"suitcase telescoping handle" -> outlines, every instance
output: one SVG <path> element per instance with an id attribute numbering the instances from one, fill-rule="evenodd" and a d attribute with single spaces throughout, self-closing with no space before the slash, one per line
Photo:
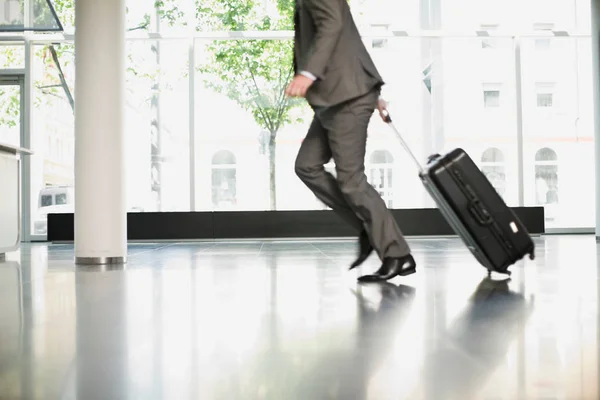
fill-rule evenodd
<path id="1" fill-rule="evenodd" d="M 389 111 L 386 109 L 382 111 L 382 113 L 385 121 L 391 128 L 395 133 L 399 139 L 402 145 L 407 152 L 412 158 L 417 166 L 419 172 L 423 172 L 423 168 L 421 164 L 414 154 L 410 149 L 408 145 L 398 130 L 394 125 L 391 118 Z"/>

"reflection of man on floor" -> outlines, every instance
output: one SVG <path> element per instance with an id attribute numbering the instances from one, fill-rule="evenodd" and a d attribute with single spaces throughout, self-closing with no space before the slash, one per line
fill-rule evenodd
<path id="1" fill-rule="evenodd" d="M 296 75 L 285 92 L 288 96 L 305 97 L 315 113 L 314 118 L 297 156 L 295 168 L 297 175 L 314 193 L 319 199 L 335 211 L 359 232 L 360 255 L 351 268 L 361 265 L 375 248 L 383 263 L 377 273 L 358 278 L 363 281 L 387 280 L 399 275 L 407 275 L 416 272 L 416 263 L 404 238 L 392 215 L 377 192 L 367 181 L 364 163 L 368 125 L 375 109 L 382 113 L 386 106 L 385 102 L 379 98 L 381 87 L 384 83 L 365 47 L 352 17 L 346 0 L 297 0 L 294 17 L 295 27 L 294 66 Z M 332 157 L 335 163 L 337 178 L 325 171 L 324 166 Z"/>
<path id="2" fill-rule="evenodd" d="M 506 357 L 515 341 L 522 336 L 534 306 L 533 298 L 527 300 L 522 293 L 511 290 L 509 286 L 510 279 L 496 280 L 486 277 L 479 284 L 465 307 L 453 320 L 448 323 L 445 332 L 436 332 L 437 342 L 427 355 L 421 374 L 422 380 L 408 398 L 417 400 L 422 399 L 482 399 L 499 397 L 500 390 L 507 391 L 506 382 L 490 379 L 502 364 L 513 374 L 516 367 L 506 363 Z M 523 396 L 513 396 L 508 391 L 503 398 L 526 398 Z"/>
<path id="3" fill-rule="evenodd" d="M 395 369 L 398 359 L 388 351 L 394 345 L 394 341 L 403 330 L 403 326 L 409 314 L 416 296 L 416 289 L 403 285 L 397 286 L 390 282 L 381 282 L 376 284 L 360 285 L 355 293 L 357 300 L 357 313 L 356 330 L 352 330 L 352 337 L 348 338 L 344 335 L 335 335 L 335 344 L 320 351 L 316 359 L 302 363 L 306 372 L 296 375 L 298 385 L 293 388 L 294 394 L 289 396 L 290 399 L 321 399 L 364 400 L 377 397 L 370 386 L 373 379 L 381 378 L 379 374 L 386 374 L 391 371 L 396 376 Z M 303 360 L 311 360 L 310 353 L 302 356 Z M 331 339 L 329 332 L 324 339 L 326 341 Z"/>

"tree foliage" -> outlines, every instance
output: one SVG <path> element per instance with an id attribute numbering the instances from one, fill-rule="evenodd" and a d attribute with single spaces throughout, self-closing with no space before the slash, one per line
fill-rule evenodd
<path id="1" fill-rule="evenodd" d="M 10 129 L 16 127 L 19 119 L 20 103 L 19 93 L 12 87 L 2 85 L 0 88 L 0 99 L 6 99 L 0 103 L 0 127 L 5 127 Z"/>
<path id="2" fill-rule="evenodd" d="M 295 101 L 289 101 L 284 95 L 284 91 L 293 75 L 292 63 L 293 45 L 292 41 L 276 40 L 242 40 L 212 41 L 204 49 L 208 56 L 208 62 L 198 68 L 205 75 L 205 84 L 220 93 L 225 94 L 251 113 L 258 124 L 274 136 L 284 124 L 291 122 L 291 110 L 302 103 Z M 218 30 L 227 31 L 259 31 L 282 30 L 293 28 L 293 0 L 278 0 L 276 10 L 266 10 L 262 2 L 243 0 L 230 0 L 225 2 L 217 2 L 211 14 L 213 22 Z"/>

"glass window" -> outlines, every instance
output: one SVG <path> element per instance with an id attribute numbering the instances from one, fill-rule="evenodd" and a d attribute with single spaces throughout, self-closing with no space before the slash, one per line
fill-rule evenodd
<path id="1" fill-rule="evenodd" d="M 385 150 L 377 150 L 372 153 L 370 159 L 370 163 L 373 164 L 391 164 L 395 161 L 393 156 L 389 151 Z"/>
<path id="2" fill-rule="evenodd" d="M 56 199 L 55 204 L 59 205 L 63 205 L 67 204 L 67 194 L 65 193 L 60 193 L 56 195 L 55 198 Z"/>
<path id="3" fill-rule="evenodd" d="M 504 162 L 504 156 L 501 150 L 500 150 L 496 148 L 491 148 L 486 150 L 483 154 L 481 159 L 482 163 L 491 164 L 500 164 Z"/>
<path id="4" fill-rule="evenodd" d="M 128 209 L 132 211 L 190 211 L 189 156 L 189 90 L 188 70 L 189 46 L 186 40 L 176 41 L 135 40 L 127 43 L 128 69 L 126 88 L 126 140 Z"/>
<path id="5" fill-rule="evenodd" d="M 535 156 L 535 177 L 536 199 L 537 205 L 550 205 L 546 210 L 546 221 L 551 222 L 556 218 L 556 209 L 553 205 L 558 205 L 559 201 L 559 193 L 558 160 L 555 150 L 544 148 L 538 151 Z"/>
<path id="6" fill-rule="evenodd" d="M 225 150 L 220 150 L 212 158 L 212 201 L 214 210 L 221 210 L 234 209 L 237 202 L 236 193 L 237 178 L 236 175 L 236 157 L 232 152 Z"/>
<path id="7" fill-rule="evenodd" d="M 538 38 L 536 39 L 535 40 L 535 50 L 538 51 L 545 51 L 550 49 L 551 47 L 551 39 L 549 38 Z"/>
<path id="8" fill-rule="evenodd" d="M 388 208 L 393 208 L 393 200 L 394 198 L 393 183 L 394 157 L 388 150 L 376 150 L 371 154 L 367 168 L 368 174 L 367 176 L 370 183 L 384 200 Z"/>
<path id="9" fill-rule="evenodd" d="M 25 67 L 25 49 L 23 45 L 14 45 L 0 44 L 0 69 L 16 69 Z"/>
<path id="10" fill-rule="evenodd" d="M 236 160 L 235 156 L 232 152 L 224 150 L 218 152 L 213 156 L 212 161 L 212 165 L 215 166 L 217 165 L 222 166 L 220 165 L 227 166 L 235 166 L 236 162 Z"/>
<path id="11" fill-rule="evenodd" d="M 322 207 L 295 174 L 294 166 L 297 153 L 312 118 L 312 112 L 304 101 L 288 99 L 281 95 L 292 76 L 292 42 L 288 40 L 237 40 L 223 41 L 197 40 L 196 45 L 196 61 L 197 71 L 195 80 L 196 130 L 196 210 L 211 210 L 218 201 L 212 196 L 217 190 L 216 183 L 228 182 L 227 196 L 230 200 L 235 192 L 235 202 L 229 201 L 228 206 L 238 210 L 264 210 L 313 209 Z M 236 169 L 230 168 L 226 171 L 221 165 L 216 170 L 213 164 L 213 157 L 225 157 L 226 153 L 218 153 L 224 149 L 235 155 Z M 212 187 L 212 191 L 205 188 Z"/>
<path id="12" fill-rule="evenodd" d="M 3 0 L 0 15 L 0 32 L 23 32 L 24 30 L 33 31 L 60 31 L 62 27 L 55 14 L 53 4 L 48 0 L 36 0 L 32 1 L 14 0 Z"/>
<path id="13" fill-rule="evenodd" d="M 369 30 L 371 26 L 392 25 L 397 29 L 403 29 L 412 30 L 420 28 L 420 20 L 419 15 L 421 5 L 416 1 L 402 1 L 402 2 L 391 0 L 349 0 L 352 13 L 357 24 L 361 30 Z"/>
<path id="14" fill-rule="evenodd" d="M 497 47 L 498 45 L 497 41 L 493 38 L 486 37 L 481 40 L 481 47 L 484 49 L 492 49 Z M 491 31 L 497 30 L 498 28 L 498 24 L 485 24 L 481 25 L 480 29 L 484 35 Z"/>
<path id="15" fill-rule="evenodd" d="M 380 34 L 388 32 L 389 28 L 389 24 L 372 24 L 371 27 L 371 31 L 375 34 Z M 372 48 L 375 49 L 379 49 L 387 47 L 388 41 L 387 39 L 383 38 L 375 38 L 377 39 L 372 39 L 371 44 Z"/>
<path id="16" fill-rule="evenodd" d="M 189 23 L 194 23 L 194 17 L 196 13 L 194 9 L 194 2 L 201 11 L 204 6 L 204 1 L 200 0 L 196 1 L 192 0 L 165 0 L 145 1 L 127 0 L 127 27 L 131 30 L 142 30 L 167 34 L 185 34 Z"/>
<path id="17" fill-rule="evenodd" d="M 444 64 L 432 72 L 434 79 L 432 97 L 437 97 L 428 113 L 425 103 L 422 111 L 413 111 L 417 114 L 425 113 L 420 134 L 430 137 L 431 145 L 422 159 L 433 153 L 439 153 L 459 147 L 467 151 L 487 176 L 509 206 L 518 206 L 517 132 L 514 46 L 511 39 L 495 37 L 496 47 L 493 52 L 482 51 L 480 44 L 481 38 L 465 39 L 452 38 L 442 39 L 440 46 Z M 424 201 L 422 206 L 434 207 L 434 204 Z M 436 76 L 440 87 L 436 89 Z M 465 61 L 472 67 L 465 68 Z"/>
<path id="18" fill-rule="evenodd" d="M 312 120 L 313 112 L 304 101 L 287 103 L 280 96 L 291 76 L 291 41 L 237 39 L 228 41 L 196 40 L 197 71 L 195 79 L 196 210 L 211 210 L 218 202 L 213 196 L 217 189 L 235 191 L 235 202 L 228 205 L 236 210 L 297 210 L 325 208 L 295 174 L 294 165 L 297 153 Z M 512 204 L 516 204 L 518 194 L 516 166 L 516 148 L 516 123 L 514 103 L 514 54 L 511 40 L 499 38 L 501 45 L 491 63 L 482 56 L 479 39 L 426 39 L 390 37 L 386 48 L 370 49 L 374 61 L 386 82 L 382 93 L 390 105 L 390 111 L 402 116 L 402 127 L 407 140 L 419 159 L 424 160 L 431 154 L 461 146 L 473 154 L 482 154 L 487 148 L 499 148 L 505 155 L 504 166 L 505 198 Z M 365 175 L 393 208 L 436 207 L 416 176 L 405 172 L 416 169 L 395 137 L 375 112 L 369 128 Z M 482 87 L 492 92 L 488 101 L 497 101 L 502 86 L 502 106 L 493 121 L 481 105 Z M 225 149 L 235 155 L 235 176 L 231 167 L 228 173 L 213 163 L 213 157 Z M 474 75 L 473 69 L 464 67 L 466 59 L 470 64 L 478 64 L 487 76 Z M 414 77 L 421 76 L 427 70 L 431 92 L 426 81 Z M 329 162 L 325 169 L 334 173 L 334 163 Z M 400 64 L 396 61 L 401 54 L 404 61 Z M 442 57 L 443 63 L 435 62 Z M 219 178 L 226 173 L 228 178 Z"/>
<path id="19" fill-rule="evenodd" d="M 522 64 L 523 98 L 536 99 L 532 101 L 523 101 L 523 108 L 525 205 L 541 205 L 545 206 L 546 224 L 547 228 L 584 227 L 594 226 L 594 152 L 593 148 L 594 132 L 593 125 L 591 55 L 589 38 L 555 37 L 551 49 L 543 55 L 536 51 L 534 39 L 522 39 Z M 584 178 L 581 171 L 586 171 Z"/>
<path id="20" fill-rule="evenodd" d="M 63 27 L 64 31 L 69 32 L 74 32 L 75 8 L 75 0 L 68 0 L 54 1 L 50 0 L 58 17 Z"/>
<path id="21" fill-rule="evenodd" d="M 553 103 L 553 94 L 551 93 L 537 93 L 537 107 L 543 108 L 547 108 L 552 107 Z"/>
<path id="22" fill-rule="evenodd" d="M 495 108 L 500 107 L 500 90 L 484 90 L 483 94 L 484 102 L 484 107 L 487 108 Z"/>
<path id="23" fill-rule="evenodd" d="M 194 118 L 195 209 L 274 210 L 320 209 L 324 207 L 294 174 L 295 158 L 313 117 L 305 101 L 289 101 L 280 95 L 291 77 L 291 40 L 195 40 Z M 512 38 L 442 38 L 390 37 L 364 40 L 386 84 L 382 90 L 392 113 L 401 115 L 403 133 L 419 159 L 457 147 L 466 149 L 510 206 L 518 203 L 515 64 Z M 593 165 L 593 123 L 590 38 L 554 37 L 522 39 L 522 74 L 525 205 L 545 205 L 549 227 L 593 226 L 593 189 L 580 184 L 578 161 Z M 189 42 L 185 40 L 136 40 L 127 42 L 127 96 L 126 131 L 128 210 L 142 211 L 190 210 Z M 74 60 L 72 43 L 36 46 L 32 143 L 37 153 L 32 157 L 32 223 L 41 233 L 47 209 L 72 210 L 74 132 L 73 127 Z M 589 32 L 589 4 L 567 0 L 548 5 L 487 1 L 472 4 L 473 13 L 464 13 L 464 2 L 399 2 L 391 0 L 350 0 L 352 11 L 362 32 L 405 29 L 476 30 L 539 31 L 570 29 Z M 187 33 L 192 24 L 199 31 L 271 31 L 292 29 L 293 2 L 260 1 L 247 8 L 228 9 L 228 3 L 199 0 L 162 0 L 147 2 L 128 1 L 127 29 L 176 34 Z M 415 175 L 405 173 L 415 167 L 389 129 L 375 113 L 369 129 L 365 174 L 391 208 L 436 207 Z M 22 46 L 0 47 L 0 68 L 14 68 L 25 65 Z M 65 29 L 73 27 L 73 0 L 54 3 Z M 334 162 L 329 162 L 325 168 L 335 176 Z M 1 102 L 3 112 L 12 103 Z"/>
<path id="24" fill-rule="evenodd" d="M 488 179 L 499 194 L 504 198 L 506 191 L 506 168 L 504 154 L 497 148 L 490 148 L 485 150 L 481 157 L 481 170 Z"/>
<path id="25" fill-rule="evenodd" d="M 189 184 L 189 111 L 187 105 L 189 97 L 189 85 L 187 77 L 188 45 L 186 41 L 157 45 L 157 41 L 133 41 L 127 43 L 126 108 L 125 129 L 127 172 L 126 182 L 128 205 L 128 211 L 186 211 L 190 209 Z M 73 212 L 73 196 L 59 195 L 53 207 L 37 207 L 42 202 L 37 199 L 45 192 L 62 187 L 72 190 L 74 183 L 74 105 L 73 94 L 75 70 L 73 44 L 66 43 L 59 45 L 35 45 L 34 114 L 32 129 L 32 146 L 36 151 L 32 158 L 32 214 L 33 234 L 46 235 L 46 220 L 48 212 Z"/>
<path id="26" fill-rule="evenodd" d="M 273 0 L 269 0 L 257 2 L 231 3 L 219 1 L 197 0 L 163 0 L 147 1 L 127 0 L 127 7 L 128 11 L 127 20 L 129 29 L 137 29 L 168 34 L 186 34 L 190 28 L 200 31 L 256 31 L 283 30 L 293 29 L 292 13 L 293 9 L 293 2 L 280 2 Z M 284 8 L 284 12 L 280 12 L 281 6 Z"/>
<path id="27" fill-rule="evenodd" d="M 538 108 L 549 108 L 553 107 L 554 94 L 555 90 L 555 84 L 550 82 L 536 83 L 535 88 L 536 86 L 536 103 Z"/>
<path id="28" fill-rule="evenodd" d="M 44 195 L 40 196 L 40 206 L 43 207 L 47 207 L 53 205 L 53 196 L 49 195 Z"/>
<path id="29" fill-rule="evenodd" d="M 589 4 L 572 0 L 553 1 L 550 5 L 547 1 L 536 1 L 524 3 L 515 1 L 501 2 L 493 0 L 473 1 L 411 1 L 379 0 L 348 0 L 352 13 L 361 31 L 367 30 L 373 25 L 387 24 L 394 25 L 395 29 L 412 30 L 426 29 L 454 31 L 478 29 L 482 26 L 500 25 L 508 29 L 530 32 L 535 21 L 556 21 L 556 25 L 564 29 L 589 32 Z M 294 1 L 265 0 L 239 4 L 254 5 L 250 7 L 231 6 L 228 2 L 201 0 L 173 0 L 143 1 L 127 0 L 127 24 L 129 29 L 141 29 L 153 32 L 170 33 L 183 33 L 192 25 L 198 31 L 259 31 L 291 30 L 293 26 L 292 15 Z M 467 6 L 470 12 L 463 12 Z"/>
<path id="30" fill-rule="evenodd" d="M 73 195 L 74 175 L 74 154 L 71 150 L 68 154 L 61 150 L 61 143 L 74 144 L 74 44 L 64 43 L 49 45 L 35 45 L 34 50 L 34 85 L 31 134 L 31 143 L 35 155 L 30 156 L 31 166 L 31 234 L 44 236 L 47 232 L 47 213 L 74 213 Z"/>
<path id="31" fill-rule="evenodd" d="M 21 87 L 19 83 L 3 82 L 0 78 L 0 142 L 15 146 L 20 146 L 21 142 L 21 111 L 22 107 L 21 100 Z"/>
<path id="32" fill-rule="evenodd" d="M 552 31 L 554 28 L 554 23 L 534 23 L 533 26 L 533 30 L 537 33 L 545 34 L 551 36 L 549 37 L 534 38 L 534 47 L 536 51 L 543 52 L 547 51 L 551 48 L 552 42 L 551 35 L 552 37 Z"/>

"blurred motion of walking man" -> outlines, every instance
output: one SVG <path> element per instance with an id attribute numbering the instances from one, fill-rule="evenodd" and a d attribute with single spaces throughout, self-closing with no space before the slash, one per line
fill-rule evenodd
<path id="1" fill-rule="evenodd" d="M 312 123 L 297 156 L 295 170 L 298 176 L 319 199 L 335 211 L 359 232 L 359 256 L 350 269 L 362 264 L 375 248 L 382 262 L 381 267 L 373 274 L 360 277 L 359 281 L 380 281 L 411 274 L 416 271 L 416 263 L 404 238 L 393 217 L 378 193 L 367 181 L 364 164 L 368 125 L 375 109 L 379 110 L 382 117 L 387 103 L 378 97 L 384 83 L 362 41 L 346 0 L 296 0 L 294 17 L 295 29 L 294 62 L 295 76 L 286 90 L 287 95 L 293 97 L 305 97 L 315 113 Z M 335 163 L 337 178 L 325 171 L 324 166 L 332 157 Z"/>

